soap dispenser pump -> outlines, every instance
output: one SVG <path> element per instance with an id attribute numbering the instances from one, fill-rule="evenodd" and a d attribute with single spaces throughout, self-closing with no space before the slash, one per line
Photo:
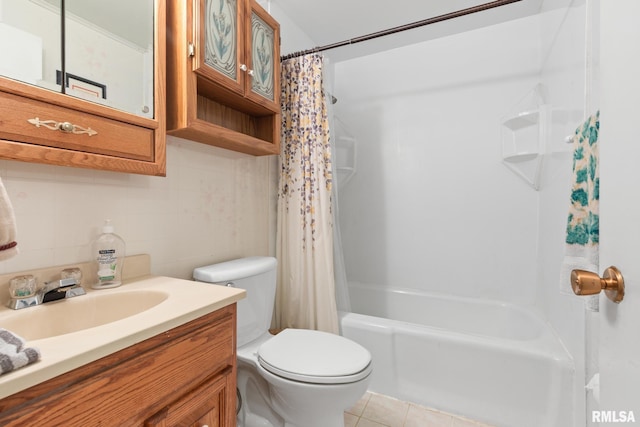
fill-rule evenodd
<path id="1" fill-rule="evenodd" d="M 102 227 L 102 232 L 95 241 L 93 247 L 97 270 L 96 280 L 92 285 L 92 289 L 103 289 L 116 287 L 122 285 L 122 270 L 125 254 L 125 243 L 123 239 L 115 233 L 115 229 L 110 220 L 105 220 L 104 224 Z"/>

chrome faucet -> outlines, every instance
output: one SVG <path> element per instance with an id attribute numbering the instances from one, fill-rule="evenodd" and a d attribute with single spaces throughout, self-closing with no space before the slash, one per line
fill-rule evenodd
<path id="1" fill-rule="evenodd" d="M 19 309 L 33 306 L 63 299 L 66 299 L 82 295 L 86 293 L 82 286 L 78 284 L 75 278 L 68 278 L 49 282 L 46 282 L 42 288 L 37 291 L 35 295 L 22 298 L 16 297 L 11 298 L 7 306 L 12 309 Z"/>

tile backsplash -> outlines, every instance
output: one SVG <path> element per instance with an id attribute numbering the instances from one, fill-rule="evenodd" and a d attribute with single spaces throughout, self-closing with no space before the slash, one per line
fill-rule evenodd
<path id="1" fill-rule="evenodd" d="M 277 175 L 277 156 L 255 157 L 172 137 L 167 137 L 167 177 L 157 177 L 34 164 L 4 160 L 0 161 L 0 173 L 15 211 L 20 254 L 13 258 L 0 262 L 0 274 L 50 266 L 88 261 L 91 256 L 91 242 L 98 234 L 104 219 L 111 219 L 117 232 L 125 241 L 127 254 L 150 253 L 152 274 L 189 279 L 193 267 L 241 256 L 274 254 Z"/>

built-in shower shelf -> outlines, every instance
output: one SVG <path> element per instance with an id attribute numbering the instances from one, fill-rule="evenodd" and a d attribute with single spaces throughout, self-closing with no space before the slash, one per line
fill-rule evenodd
<path id="1" fill-rule="evenodd" d="M 513 155 L 505 156 L 503 159 L 505 162 L 514 163 L 526 162 L 532 160 L 533 160 L 540 156 L 540 154 L 538 153 L 518 153 Z"/>
<path id="2" fill-rule="evenodd" d="M 341 141 L 353 143 L 357 142 L 355 141 L 357 140 L 353 137 L 347 136 L 342 136 L 342 135 L 337 138 Z"/>
<path id="3" fill-rule="evenodd" d="M 538 191 L 543 157 L 543 154 L 521 154 L 506 157 L 503 159 L 503 163 L 518 176 L 530 185 L 534 189 Z"/>
<path id="4" fill-rule="evenodd" d="M 337 179 L 340 186 L 344 186 L 351 179 L 355 173 L 355 168 L 353 167 L 345 167 L 341 166 L 336 168 L 338 175 Z"/>
<path id="5" fill-rule="evenodd" d="M 519 113 L 514 116 L 505 118 L 502 125 L 514 131 L 527 127 L 532 126 L 536 126 L 539 124 L 540 114 L 540 110 L 533 110 L 531 111 L 524 111 Z"/>
<path id="6" fill-rule="evenodd" d="M 350 135 L 345 126 L 338 118 L 335 119 L 336 127 L 335 161 L 334 165 L 335 169 L 335 177 L 339 188 L 344 187 L 356 173 L 357 169 L 357 142 L 356 138 Z"/>
<path id="7" fill-rule="evenodd" d="M 539 189 L 542 164 L 545 150 L 546 128 L 549 106 L 544 103 L 542 86 L 538 85 L 530 92 L 502 118 L 501 125 L 502 163 L 528 183 L 535 191 Z"/>

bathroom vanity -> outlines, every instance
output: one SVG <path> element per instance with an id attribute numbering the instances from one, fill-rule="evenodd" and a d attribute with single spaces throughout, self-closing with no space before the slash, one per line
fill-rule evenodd
<path id="1" fill-rule="evenodd" d="M 94 326 L 89 319 L 77 318 L 77 322 L 89 321 L 88 328 L 60 335 L 54 330 L 52 336 L 27 339 L 26 347 L 39 347 L 42 354 L 41 361 L 0 376 L 0 426 L 42 425 L 88 426 L 92 425 L 115 426 L 162 426 L 179 425 L 236 426 L 236 302 L 246 294 L 242 290 L 164 277 L 146 276 L 129 281 L 119 288 L 99 291 L 87 290 L 88 295 L 18 311 L 24 313 L 67 305 L 67 312 L 75 309 L 73 304 L 95 304 L 97 310 L 108 308 L 107 293 L 117 296 L 125 306 L 128 295 L 163 292 L 167 296 L 151 307 L 125 318 Z M 18 312 L 2 307 L 0 311 L 0 325 Z"/>

